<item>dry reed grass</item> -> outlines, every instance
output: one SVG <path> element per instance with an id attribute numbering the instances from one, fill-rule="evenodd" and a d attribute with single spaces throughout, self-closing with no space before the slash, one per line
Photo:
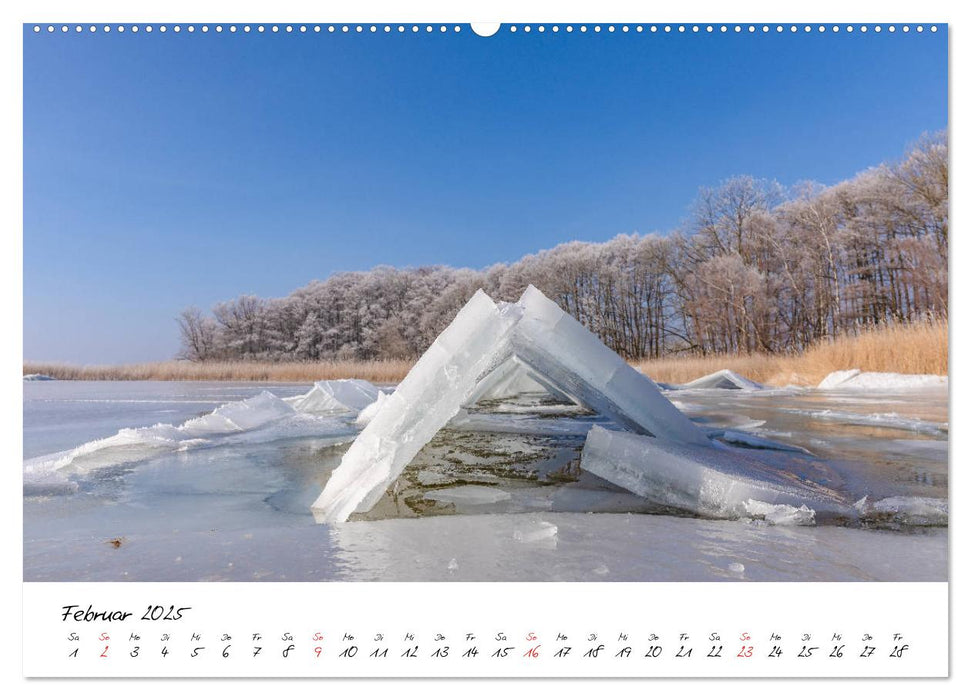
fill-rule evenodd
<path id="1" fill-rule="evenodd" d="M 404 360 L 360 361 L 297 362 L 252 362 L 244 361 L 199 363 L 184 361 L 174 361 L 123 365 L 81 366 L 57 363 L 24 362 L 23 374 L 43 374 L 57 379 L 80 380 L 126 380 L 304 382 L 330 379 L 359 378 L 376 383 L 396 383 L 406 375 L 413 363 Z"/>
<path id="2" fill-rule="evenodd" d="M 672 356 L 656 360 L 633 361 L 633 365 L 659 382 L 684 383 L 721 369 L 730 369 L 756 381 L 772 385 L 815 385 L 830 372 L 841 369 L 858 368 L 863 370 L 923 374 L 948 374 L 948 325 L 946 320 L 930 320 L 916 323 L 884 326 L 820 343 L 799 355 L 740 355 Z M 221 362 L 199 363 L 177 361 L 109 366 L 77 366 L 55 363 L 24 362 L 23 374 L 43 374 L 59 379 L 96 380 L 234 381 L 306 382 L 325 379 L 360 378 L 376 383 L 396 383 L 406 375 L 412 363 L 406 360 L 356 361 L 350 360 L 300 363 L 244 362 Z"/>
<path id="3" fill-rule="evenodd" d="M 948 324 L 946 320 L 933 319 L 914 323 L 888 325 L 864 330 L 829 341 L 820 342 L 803 353 L 788 355 L 767 355 L 763 354 L 741 355 L 678 356 L 638 361 L 632 363 L 658 382 L 683 383 L 722 369 L 730 369 L 746 377 L 765 384 L 780 386 L 789 384 L 814 386 L 832 371 L 855 368 L 865 371 L 944 375 L 948 373 Z"/>

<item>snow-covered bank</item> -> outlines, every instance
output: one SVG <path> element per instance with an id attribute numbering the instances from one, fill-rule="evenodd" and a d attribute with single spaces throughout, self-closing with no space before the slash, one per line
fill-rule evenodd
<path id="1" fill-rule="evenodd" d="M 932 388 L 948 388 L 948 377 L 944 375 L 888 373 L 882 372 L 863 372 L 857 368 L 832 372 L 820 382 L 817 388 L 824 390 L 864 390 L 890 392 Z"/>

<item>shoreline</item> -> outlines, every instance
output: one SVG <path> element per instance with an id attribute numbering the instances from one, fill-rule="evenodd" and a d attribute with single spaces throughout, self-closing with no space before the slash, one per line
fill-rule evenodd
<path id="1" fill-rule="evenodd" d="M 628 360 L 630 364 L 655 381 L 681 384 L 720 370 L 728 369 L 759 383 L 776 386 L 814 386 L 833 371 L 856 368 L 866 372 L 886 372 L 909 374 L 948 375 L 948 326 L 947 320 L 928 320 L 906 324 L 885 325 L 817 344 L 800 353 L 771 355 L 759 354 L 669 355 L 661 358 Z M 246 360 L 206 362 L 178 360 L 120 365 L 73 365 L 68 363 L 24 361 L 23 375 L 41 375 L 61 380 L 116 381 L 236 381 L 301 383 L 325 380 L 358 378 L 378 384 L 396 383 L 402 380 L 414 364 L 414 360 L 391 359 L 387 360 L 331 360 L 315 362 L 257 361 Z"/>

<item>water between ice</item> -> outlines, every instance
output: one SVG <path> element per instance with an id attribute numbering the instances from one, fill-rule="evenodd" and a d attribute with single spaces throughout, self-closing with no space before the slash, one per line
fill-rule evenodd
<path id="1" fill-rule="evenodd" d="M 669 514 L 570 465 L 583 441 L 570 426 L 597 419 L 569 411 L 557 420 L 546 407 L 503 404 L 492 415 L 467 417 L 467 427 L 492 427 L 490 449 L 501 455 L 500 464 L 479 455 L 483 446 L 461 431 L 433 442 L 407 471 L 401 492 L 381 501 L 370 518 L 331 527 L 316 525 L 308 509 L 359 427 L 338 416 L 321 416 L 317 431 L 274 430 L 272 423 L 246 439 L 214 441 L 200 449 L 162 451 L 71 475 L 76 490 L 24 488 L 24 577 L 30 580 L 946 580 L 947 527 L 878 529 L 779 526 L 762 519 L 723 521 Z M 808 449 L 834 470 L 848 490 L 892 504 L 947 497 L 947 392 L 933 389 L 897 395 L 803 390 L 736 392 L 714 389 L 668 393 L 691 418 L 708 430 L 739 430 Z M 24 383 L 24 463 L 132 428 L 163 423 L 176 426 L 207 415 L 226 402 L 248 399 L 267 391 L 281 399 L 308 393 L 310 386 L 220 383 L 56 382 Z M 527 441 L 496 418 L 504 413 L 511 419 L 565 426 Z M 517 460 L 531 462 L 529 475 L 516 472 Z M 463 470 L 442 466 L 459 453 Z"/>

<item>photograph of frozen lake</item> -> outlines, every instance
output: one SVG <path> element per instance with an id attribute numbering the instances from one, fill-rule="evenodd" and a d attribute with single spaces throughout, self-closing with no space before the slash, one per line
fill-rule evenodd
<path id="1" fill-rule="evenodd" d="M 274 34 L 259 26 L 185 31 L 24 31 L 23 575 L 25 581 L 727 581 L 948 581 L 949 561 L 949 166 L 946 29 L 890 37 L 847 32 L 599 32 L 600 26 L 507 27 L 486 38 L 465 25 L 344 31 L 324 26 Z"/>

